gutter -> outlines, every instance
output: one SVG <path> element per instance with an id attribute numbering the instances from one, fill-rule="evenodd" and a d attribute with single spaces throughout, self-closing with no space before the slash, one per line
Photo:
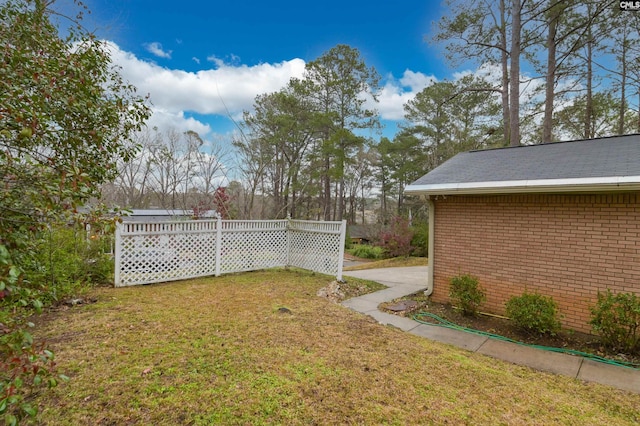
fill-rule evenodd
<path id="1" fill-rule="evenodd" d="M 561 193 L 623 191 L 640 190 L 640 176 L 616 176 L 610 177 L 575 178 L 557 179 L 521 180 L 453 183 L 433 184 L 413 184 L 406 187 L 404 192 L 408 194 L 444 195 L 463 194 L 498 194 L 521 193 Z"/>
<path id="2" fill-rule="evenodd" d="M 425 296 L 429 296 L 433 293 L 434 285 L 434 259 L 435 251 L 434 247 L 435 239 L 435 205 L 431 197 L 427 197 L 428 209 L 428 224 L 429 228 L 428 243 L 428 257 L 429 261 L 427 281 L 427 288 L 424 292 Z"/>

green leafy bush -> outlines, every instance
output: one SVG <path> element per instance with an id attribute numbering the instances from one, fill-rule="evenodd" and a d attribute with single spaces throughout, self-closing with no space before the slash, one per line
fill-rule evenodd
<path id="1" fill-rule="evenodd" d="M 36 344 L 27 329 L 33 325 L 25 320 L 27 313 L 40 311 L 43 305 L 35 293 L 22 285 L 23 275 L 19 268 L 14 265 L 9 252 L 5 246 L 0 244 L 0 417 L 4 418 L 6 424 L 16 424 L 26 418 L 34 418 L 37 413 L 37 407 L 30 403 L 30 396 L 41 387 L 55 387 L 59 379 L 66 380 L 66 376 L 55 374 L 55 365 L 52 352 L 46 349 L 42 343 Z M 16 309 L 21 309 L 25 315 L 15 315 Z"/>
<path id="2" fill-rule="evenodd" d="M 598 293 L 597 305 L 591 309 L 592 317 L 590 323 L 594 331 L 600 335 L 602 343 L 612 348 L 630 353 L 632 353 L 640 351 L 640 297 L 630 293 L 626 293 L 612 294 L 608 289 L 606 293 Z"/>
<path id="3" fill-rule="evenodd" d="M 453 303 L 461 309 L 464 315 L 472 316 L 477 314 L 478 308 L 486 299 L 485 291 L 479 286 L 479 282 L 477 278 L 468 274 L 451 277 L 450 284 L 450 297 Z"/>
<path id="4" fill-rule="evenodd" d="M 524 293 L 522 296 L 515 296 L 508 300 L 506 304 L 506 313 L 518 328 L 533 333 L 554 335 L 560 330 L 561 325 L 558 319 L 557 305 L 553 298 L 537 294 Z"/>
<path id="5" fill-rule="evenodd" d="M 367 245 L 355 245 L 347 251 L 354 256 L 361 258 L 370 259 L 380 259 L 384 257 L 385 252 L 383 248 L 375 246 Z"/>
<path id="6" fill-rule="evenodd" d="M 52 226 L 49 231 L 44 233 L 43 238 L 37 242 L 33 259 L 27 264 L 23 264 L 23 269 L 31 282 L 41 288 L 47 288 L 48 296 L 54 300 L 72 295 L 92 284 L 104 284 L 112 281 L 113 261 L 111 256 L 107 254 L 109 242 L 108 236 L 95 236 L 90 239 L 80 225 L 71 226 L 63 225 L 61 226 Z"/>
<path id="7" fill-rule="evenodd" d="M 420 257 L 428 257 L 428 249 L 429 227 L 427 222 L 415 223 L 411 228 L 413 232 L 413 236 L 410 243 L 413 248 L 412 255 Z"/>

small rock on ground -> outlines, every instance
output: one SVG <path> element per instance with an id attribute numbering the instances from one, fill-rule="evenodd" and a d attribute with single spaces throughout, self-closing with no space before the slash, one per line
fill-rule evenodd
<path id="1" fill-rule="evenodd" d="M 345 297 L 344 293 L 340 290 L 340 286 L 337 281 L 333 281 L 326 287 L 321 288 L 317 293 L 318 296 L 325 298 L 335 303 L 337 303 Z"/>

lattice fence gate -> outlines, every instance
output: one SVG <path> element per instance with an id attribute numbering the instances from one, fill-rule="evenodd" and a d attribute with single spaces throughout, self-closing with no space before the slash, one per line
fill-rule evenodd
<path id="1" fill-rule="evenodd" d="M 145 222 L 122 223 L 116 228 L 115 257 L 115 287 L 162 282 L 228 273 L 257 270 L 275 267 L 294 266 L 336 276 L 338 280 L 342 280 L 342 264 L 347 221 L 337 222 L 304 221 L 294 220 L 246 221 L 199 220 L 193 221 Z"/>

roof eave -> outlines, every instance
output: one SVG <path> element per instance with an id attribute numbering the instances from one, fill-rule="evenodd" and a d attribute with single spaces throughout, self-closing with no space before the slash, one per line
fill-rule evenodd
<path id="1" fill-rule="evenodd" d="M 409 195 L 450 195 L 457 194 L 462 195 L 485 194 L 535 193 L 545 193 L 549 192 L 558 193 L 590 192 L 626 191 L 640 190 L 640 176 L 619 176 L 613 177 L 578 178 L 530 180 L 477 182 L 463 183 L 453 183 L 418 185 L 408 185 L 404 192 Z"/>

